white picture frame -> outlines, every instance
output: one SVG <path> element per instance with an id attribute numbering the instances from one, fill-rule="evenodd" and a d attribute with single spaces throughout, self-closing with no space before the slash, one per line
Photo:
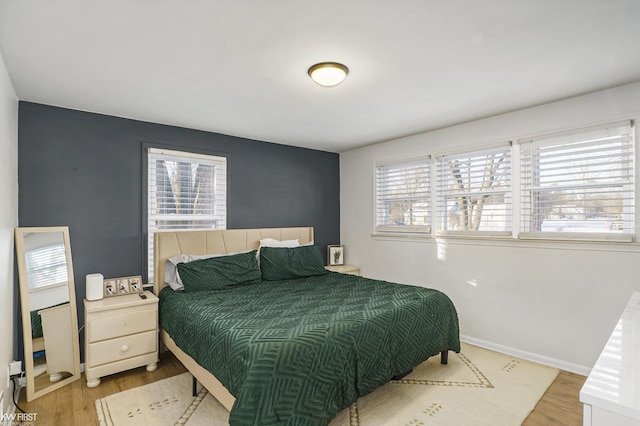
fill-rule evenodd
<path id="1" fill-rule="evenodd" d="M 103 296 L 106 297 L 117 295 L 116 286 L 116 280 L 114 279 L 107 279 L 103 281 Z"/>
<path id="2" fill-rule="evenodd" d="M 327 258 L 328 266 L 343 265 L 344 263 L 344 245 L 329 245 L 328 248 Z"/>
<path id="3" fill-rule="evenodd" d="M 131 276 L 127 277 L 108 278 L 104 280 L 103 291 L 104 297 L 108 297 L 136 293 L 140 293 L 144 290 L 143 287 L 142 276 Z"/>

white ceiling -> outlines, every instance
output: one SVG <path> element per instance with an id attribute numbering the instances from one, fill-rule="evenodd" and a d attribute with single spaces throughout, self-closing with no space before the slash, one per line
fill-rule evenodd
<path id="1" fill-rule="evenodd" d="M 174 0 L 46 1 L 24 0 L 0 0 L 0 50 L 19 99 L 29 101 L 335 152 L 510 111 L 640 80 L 640 0 L 398 0 L 330 0 L 309 2 L 297 0 Z M 322 88 L 308 79 L 307 68 L 320 61 L 340 61 L 352 70 L 346 81 L 334 88 Z"/>

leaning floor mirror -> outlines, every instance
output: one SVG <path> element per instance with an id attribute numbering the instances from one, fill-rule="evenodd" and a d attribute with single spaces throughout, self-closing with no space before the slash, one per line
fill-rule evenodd
<path id="1" fill-rule="evenodd" d="M 55 390 L 80 378 L 78 330 L 74 279 L 68 227 L 15 228 L 15 242 L 20 290 L 24 343 L 24 353 L 27 388 L 26 397 L 27 401 L 31 401 L 47 393 Z"/>

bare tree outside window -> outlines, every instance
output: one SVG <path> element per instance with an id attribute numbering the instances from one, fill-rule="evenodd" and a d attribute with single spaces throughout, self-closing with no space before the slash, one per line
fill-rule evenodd
<path id="1" fill-rule="evenodd" d="M 510 226 L 511 199 L 510 194 L 510 148 L 506 147 L 498 150 L 442 157 L 439 162 L 439 186 L 440 226 L 443 231 L 494 231 L 503 232 L 508 230 Z"/>
<path id="2" fill-rule="evenodd" d="M 209 164 L 203 164 L 173 161 L 158 159 L 156 163 L 156 210 L 159 215 L 173 215 L 181 219 L 157 220 L 158 229 L 169 229 L 189 227 L 196 224 L 203 226 L 208 224 L 215 228 L 215 220 L 203 220 L 203 216 L 210 216 L 215 214 L 215 208 L 212 191 L 215 180 L 215 167 Z"/>

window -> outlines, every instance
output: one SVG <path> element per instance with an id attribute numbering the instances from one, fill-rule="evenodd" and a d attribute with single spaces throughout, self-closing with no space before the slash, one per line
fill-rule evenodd
<path id="1" fill-rule="evenodd" d="M 406 161 L 398 162 L 381 163 L 376 165 L 376 201 L 375 206 L 376 232 L 430 232 L 430 207 L 431 203 L 430 178 L 430 157 L 423 157 Z"/>
<path id="2" fill-rule="evenodd" d="M 438 157 L 437 162 L 438 231 L 448 234 L 469 234 L 505 236 L 511 235 L 512 198 L 511 193 L 511 144 L 497 148 Z"/>
<path id="3" fill-rule="evenodd" d="M 520 141 L 521 155 L 522 238 L 548 238 L 632 241 L 634 229 L 634 150 L 632 126 L 629 121 L 610 125 L 551 135 Z"/>
<path id="4" fill-rule="evenodd" d="M 27 267 L 29 290 L 41 289 L 47 287 L 51 287 L 68 283 L 68 272 L 67 268 L 65 247 L 63 243 L 58 243 L 25 251 L 25 259 Z"/>
<path id="5" fill-rule="evenodd" d="M 206 229 L 226 229 L 226 158 L 175 151 L 148 148 L 148 272 L 149 282 L 153 281 L 153 239 L 155 230 Z"/>

